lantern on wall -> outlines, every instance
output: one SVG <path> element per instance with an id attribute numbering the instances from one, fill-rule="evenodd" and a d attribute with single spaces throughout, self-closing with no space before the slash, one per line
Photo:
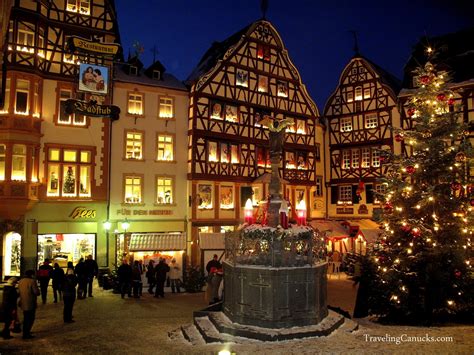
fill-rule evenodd
<path id="1" fill-rule="evenodd" d="M 245 223 L 252 224 L 253 222 L 253 204 L 251 199 L 249 198 L 248 198 L 245 204 L 244 210 L 245 222 Z"/>

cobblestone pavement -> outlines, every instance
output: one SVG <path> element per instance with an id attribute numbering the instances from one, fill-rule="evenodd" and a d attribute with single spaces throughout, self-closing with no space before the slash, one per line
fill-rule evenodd
<path id="1" fill-rule="evenodd" d="M 120 296 L 96 287 L 94 291 L 94 297 L 75 301 L 74 314 L 75 323 L 65 325 L 62 320 L 62 303 L 52 304 L 52 294 L 48 295 L 48 303 L 38 307 L 36 321 L 33 327 L 34 339 L 22 340 L 20 334 L 14 334 L 14 339 L 6 340 L 0 339 L 0 353 L 51 354 L 216 354 L 220 350 L 226 348 L 237 354 L 340 354 L 381 353 L 472 354 L 474 350 L 474 327 L 464 326 L 437 327 L 429 328 L 382 326 L 363 319 L 359 330 L 352 334 L 336 332 L 328 337 L 308 339 L 276 343 L 216 344 L 193 346 L 183 342 L 168 340 L 168 332 L 192 321 L 192 312 L 205 307 L 204 294 L 167 294 L 164 299 L 157 299 L 148 294 L 139 299 L 121 299 Z M 329 280 L 328 295 L 330 304 L 345 309 L 353 307 L 355 290 L 351 282 L 342 278 L 333 278 Z M 453 342 L 402 342 L 398 345 L 388 337 L 401 337 L 405 334 L 409 336 L 453 336 Z M 386 340 L 374 341 L 371 337 L 387 335 Z"/>

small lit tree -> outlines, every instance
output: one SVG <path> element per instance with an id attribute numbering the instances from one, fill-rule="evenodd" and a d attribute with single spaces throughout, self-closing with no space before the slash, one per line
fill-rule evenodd
<path id="1" fill-rule="evenodd" d="M 386 318 L 400 321 L 431 322 L 434 316 L 458 313 L 473 305 L 472 272 L 470 263 L 471 239 L 474 228 L 472 210 L 474 203 L 472 187 L 469 180 L 468 164 L 472 154 L 467 128 L 460 120 L 459 110 L 454 106 L 454 94 L 447 87 L 447 72 L 438 72 L 429 61 L 425 66 L 417 69 L 415 73 L 418 85 L 404 110 L 412 121 L 410 129 L 393 129 L 397 140 L 403 140 L 410 154 L 396 155 L 386 152 L 382 153 L 382 162 L 389 166 L 389 174 L 384 180 L 386 193 L 377 197 L 383 201 L 382 224 L 385 232 L 373 254 L 376 272 L 372 281 L 369 302 L 369 312 Z"/>
<path id="2" fill-rule="evenodd" d="M 63 192 L 67 194 L 73 194 L 75 191 L 75 179 L 72 167 L 69 166 L 67 170 L 63 188 Z"/>

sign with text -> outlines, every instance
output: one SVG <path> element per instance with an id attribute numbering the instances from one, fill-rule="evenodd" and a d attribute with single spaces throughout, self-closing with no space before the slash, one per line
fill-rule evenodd
<path id="1" fill-rule="evenodd" d="M 71 36 L 68 41 L 68 50 L 72 52 L 78 51 L 79 52 L 83 52 L 89 54 L 97 54 L 105 56 L 116 56 L 119 52 L 121 48 L 120 44 L 114 43 L 102 43 L 93 41 L 79 37 L 75 36 Z"/>
<path id="2" fill-rule="evenodd" d="M 173 215 L 173 210 L 168 210 L 146 209 L 132 209 L 134 210 L 129 209 L 121 208 L 123 209 L 118 209 L 116 212 L 117 215 L 130 216 L 144 216 L 148 215 L 150 216 L 169 215 Z"/>
<path id="3" fill-rule="evenodd" d="M 96 210 L 87 208 L 85 207 L 77 207 L 71 212 L 72 213 L 68 216 L 73 219 L 92 219 L 96 218 L 97 213 Z"/>
<path id="4" fill-rule="evenodd" d="M 70 114 L 75 113 L 88 116 L 97 117 L 111 118 L 113 120 L 119 120 L 120 109 L 118 106 L 110 105 L 100 105 L 92 101 L 90 102 L 81 101 L 74 99 L 67 99 L 65 106 L 66 113 Z"/>

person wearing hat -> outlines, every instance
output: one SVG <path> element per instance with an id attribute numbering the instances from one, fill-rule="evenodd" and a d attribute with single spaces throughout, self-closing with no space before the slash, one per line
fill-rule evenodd
<path id="1" fill-rule="evenodd" d="M 10 326 L 13 320 L 17 318 L 16 314 L 17 310 L 17 302 L 18 294 L 16 289 L 16 285 L 19 279 L 15 277 L 12 277 L 7 280 L 7 284 L 4 286 L 3 293 L 3 300 L 2 304 L 4 313 L 4 328 L 2 332 L 2 337 L 5 339 L 9 339 L 13 338 L 10 334 Z"/>

